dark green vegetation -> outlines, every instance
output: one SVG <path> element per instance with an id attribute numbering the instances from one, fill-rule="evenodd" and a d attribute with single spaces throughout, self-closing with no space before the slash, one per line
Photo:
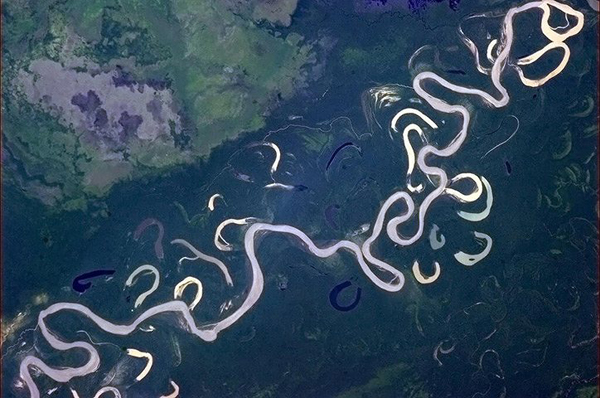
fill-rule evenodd
<path id="1" fill-rule="evenodd" d="M 161 286 L 144 306 L 172 300 L 173 286 L 185 275 L 196 275 L 204 284 L 205 296 L 193 315 L 201 322 L 218 318 L 220 305 L 231 298 L 237 306 L 247 289 L 247 263 L 243 251 L 217 252 L 212 242 L 214 230 L 224 218 L 254 216 L 266 221 L 297 226 L 322 245 L 347 237 L 373 218 L 386 197 L 404 187 L 406 156 L 398 138 L 389 138 L 386 124 L 402 106 L 417 106 L 439 122 L 444 117 L 419 104 L 401 102 L 374 115 L 383 127 L 367 122 L 361 100 L 364 91 L 385 84 L 409 84 L 416 69 L 428 68 L 453 81 L 491 90 L 489 80 L 475 71 L 471 57 L 456 37 L 456 25 L 462 16 L 511 7 L 509 3 L 463 3 L 456 14 L 440 3 L 418 18 L 403 12 L 364 15 L 320 0 L 301 3 L 288 30 L 256 22 L 250 9 L 234 15 L 216 6 L 207 9 L 193 2 L 39 2 L 40 8 L 16 2 L 5 7 L 7 58 L 16 66 L 5 71 L 13 80 L 36 59 L 54 60 L 34 67 L 56 68 L 65 55 L 63 32 L 68 20 L 75 36 L 87 38 L 67 55 L 84 59 L 72 69 L 83 81 L 93 68 L 98 84 L 120 69 L 123 92 L 111 87 L 111 98 L 159 94 L 172 121 L 154 125 L 164 129 L 151 146 L 121 146 L 111 138 L 102 143 L 123 158 L 93 163 L 98 150 L 76 126 L 68 126 L 44 103 L 30 104 L 25 96 L 11 87 L 5 95 L 5 139 L 13 180 L 5 181 L 4 316 L 9 345 L 3 346 L 4 392 L 22 394 L 14 387 L 20 352 L 40 341 L 30 330 L 40 310 L 57 301 L 81 302 L 113 321 L 128 322 L 133 318 L 129 298 L 148 286 L 142 283 L 133 292 L 122 289 L 125 279 L 139 264 L 152 263 L 161 271 Z M 88 329 L 92 339 L 116 344 L 103 358 L 101 376 L 73 380 L 81 395 L 97 388 L 105 372 L 128 359 L 119 347 L 128 344 L 153 351 L 156 367 L 142 383 L 124 380 L 129 397 L 159 396 L 170 391 L 169 378 L 178 382 L 183 396 L 252 397 L 359 397 L 363 398 L 508 396 L 513 397 L 597 397 L 597 223 L 597 133 L 596 94 L 597 18 L 589 11 L 584 32 L 569 41 L 572 59 L 563 73 L 540 89 L 524 88 L 510 71 L 505 80 L 512 102 L 500 111 L 444 92 L 448 101 L 461 101 L 473 109 L 472 127 L 463 148 L 452 158 L 439 161 L 451 176 L 464 171 L 485 176 L 493 186 L 495 201 L 489 218 L 474 225 L 456 217 L 456 210 L 481 211 L 481 201 L 467 208 L 445 199 L 436 203 L 428 216 L 426 233 L 434 222 L 447 239 L 446 247 L 433 252 L 426 237 L 410 248 L 397 248 L 385 237 L 377 245 L 377 254 L 405 272 L 406 288 L 397 294 L 386 294 L 366 280 L 352 256 L 344 254 L 323 260 L 309 254 L 294 240 L 271 234 L 261 239 L 258 257 L 265 274 L 265 292 L 253 310 L 209 345 L 181 330 L 175 318 L 156 319 L 153 334 L 139 332 L 128 338 L 109 336 L 75 317 L 57 317 L 52 324 L 60 335 L 73 339 L 85 337 L 71 330 Z M 319 55 L 301 43 L 313 43 L 328 36 L 329 59 L 318 81 L 308 83 L 308 96 L 276 95 L 294 78 L 281 71 L 297 72 L 302 59 Z M 235 285 L 227 288 L 218 272 L 198 262 L 176 265 L 186 251 L 167 242 L 181 237 L 229 265 Z M 277 182 L 306 185 L 306 191 L 266 190 L 273 153 L 269 148 L 246 146 L 290 123 L 301 124 L 267 136 L 283 150 Z M 48 205 L 80 209 L 89 197 L 103 195 L 106 203 L 98 216 L 78 211 L 53 214 L 18 191 L 19 186 L 28 186 L 40 198 L 61 197 Z M 329 290 L 346 279 L 363 290 L 356 309 L 342 314 L 328 305 Z M 473 267 L 463 267 L 452 258 L 456 250 L 478 251 L 472 230 L 484 231 L 495 239 L 491 255 Z M 165 260 L 159 263 L 153 252 L 153 230 L 136 242 L 130 237 L 137 224 L 150 216 L 165 223 Z M 82 296 L 69 287 L 76 276 L 97 268 L 117 269 L 112 281 L 99 280 Z M 435 260 L 443 266 L 440 278 L 433 285 L 418 285 L 409 268 L 416 257 L 428 274 Z M 103 179 L 86 179 L 102 167 L 112 176 L 132 162 L 134 180 L 108 188 Z M 218 141 L 229 136 L 204 162 L 197 159 L 204 142 Z M 451 118 L 431 142 L 445 142 L 456 132 Z M 484 158 L 480 157 L 513 133 L 513 117 L 520 118 L 520 129 L 511 140 Z M 76 353 L 55 356 L 46 350 L 55 365 L 80 361 Z M 239 247 L 243 230 L 233 227 L 225 232 L 227 240 Z M 206 209 L 206 200 L 217 191 L 225 196 L 212 213 Z M 232 50 L 200 37 L 232 37 Z M 257 58 L 263 49 L 245 40 L 269 42 L 265 66 Z M 347 141 L 362 149 L 346 148 L 326 168 L 334 151 Z M 408 68 L 408 59 L 422 45 L 431 46 Z M 325 211 L 336 205 L 335 226 L 325 221 Z M 234 171 L 251 176 L 253 183 L 236 178 Z M 270 51 L 292 54 L 285 62 Z M 443 70 L 462 70 L 466 75 L 444 74 Z M 517 35 L 529 26 L 517 25 Z M 239 131 L 259 129 L 237 137 Z M 221 25 L 224 36 L 213 33 Z M 534 50 L 544 43 L 530 42 Z"/>

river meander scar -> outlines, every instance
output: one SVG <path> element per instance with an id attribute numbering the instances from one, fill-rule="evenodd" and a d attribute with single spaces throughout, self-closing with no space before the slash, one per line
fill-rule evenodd
<path id="1" fill-rule="evenodd" d="M 217 193 L 217 194 L 212 195 L 209 199 L 208 204 L 208 208 L 210 211 L 214 211 L 215 207 L 215 200 L 218 198 L 224 199 L 222 195 Z"/>
<path id="2" fill-rule="evenodd" d="M 153 363 L 153 356 L 149 353 L 140 351 L 136 349 L 129 348 L 127 350 L 127 354 L 133 357 L 140 358 L 144 358 L 148 360 L 144 368 L 141 372 L 136 378 L 137 382 L 143 380 L 150 371 L 152 367 Z"/>
<path id="3" fill-rule="evenodd" d="M 151 265 L 147 264 L 141 266 L 134 270 L 128 278 L 125 284 L 126 287 L 130 287 L 137 282 L 137 276 L 142 273 L 150 273 L 154 276 L 154 280 L 152 285 L 150 289 L 143 293 L 139 295 L 134 304 L 134 308 L 139 307 L 149 295 L 153 293 L 158 288 L 160 281 L 160 275 L 157 269 Z"/>
<path id="4" fill-rule="evenodd" d="M 191 251 L 197 257 L 181 257 L 179 261 L 180 266 L 184 260 L 192 261 L 200 259 L 213 264 L 217 266 L 225 277 L 226 282 L 229 286 L 233 286 L 233 281 L 231 276 L 225 264 L 220 260 L 212 256 L 206 254 L 200 251 L 184 239 L 176 239 L 172 241 L 171 240 L 171 244 L 177 244 L 185 247 Z"/>
<path id="5" fill-rule="evenodd" d="M 474 56 L 480 72 L 490 76 L 493 85 L 499 95 L 495 96 L 479 89 L 454 84 L 431 71 L 418 73 L 413 79 L 412 88 L 420 98 L 411 103 L 426 104 L 441 114 L 457 116 L 461 122 L 460 129 L 446 147 L 439 148 L 427 143 L 418 151 L 413 166 L 426 175 L 433 188 L 417 206 L 411 194 L 418 193 L 419 186 L 393 192 L 382 204 L 372 224 L 371 235 L 362 242 L 362 236 L 350 237 L 357 240 L 340 240 L 325 246 L 317 246 L 306 233 L 293 226 L 266 223 L 252 217 L 225 220 L 217 228 L 214 235 L 215 248 L 224 252 L 239 250 L 224 239 L 221 234 L 224 227 L 233 224 L 244 228 L 243 250 L 250 265 L 249 285 L 246 296 L 238 308 L 221 319 L 198 326 L 187 303 L 179 300 L 168 301 L 148 308 L 129 323 L 123 324 L 112 323 L 82 304 L 66 302 L 55 303 L 39 313 L 37 329 L 49 346 L 59 351 L 77 350 L 87 352 L 87 360 L 78 366 L 48 366 L 39 354 L 30 354 L 22 359 L 19 369 L 20 377 L 27 387 L 32 398 L 40 398 L 40 392 L 33 377 L 42 374 L 59 383 L 68 383 L 72 378 L 85 376 L 98 371 L 100 364 L 100 354 L 93 345 L 85 341 L 64 342 L 60 334 L 52 332 L 47 325 L 47 318 L 61 312 L 74 312 L 87 318 L 105 333 L 124 337 L 135 332 L 148 319 L 164 313 L 175 313 L 179 318 L 179 325 L 187 332 L 206 342 L 214 341 L 222 331 L 233 325 L 257 303 L 265 286 L 263 273 L 257 257 L 257 245 L 265 240 L 256 237 L 271 234 L 282 234 L 293 240 L 300 241 L 309 252 L 320 258 L 332 257 L 341 250 L 353 255 L 366 278 L 379 288 L 390 293 L 401 291 L 406 280 L 399 268 L 371 254 L 371 247 L 385 229 L 388 238 L 402 248 L 413 244 L 420 239 L 426 226 L 426 216 L 431 205 L 439 198 L 445 195 L 461 203 L 471 203 L 481 196 L 484 187 L 487 194 L 486 207 L 482 213 L 458 213 L 460 217 L 473 222 L 480 221 L 488 216 L 493 200 L 491 185 L 487 180 L 472 173 L 461 173 L 450 179 L 444 169 L 428 162 L 434 156 L 438 162 L 455 154 L 467 138 L 471 117 L 469 109 L 459 104 L 450 104 L 426 90 L 425 85 L 434 84 L 453 93 L 478 97 L 494 108 L 501 108 L 509 103 L 509 93 L 502 83 L 501 75 L 509 68 L 514 69 L 525 86 L 538 87 L 556 77 L 564 68 L 570 57 L 570 50 L 565 41 L 582 30 L 584 17 L 582 13 L 554 0 L 532 1 L 509 9 L 504 16 L 498 43 L 489 46 L 491 69 L 479 66 L 479 51 L 473 42 L 460 36 Z M 514 37 L 513 21 L 516 15 L 535 9 L 542 10 L 541 31 L 550 42 L 534 53 L 516 60 L 510 59 Z M 520 67 L 533 64 L 551 49 L 563 50 L 563 57 L 559 65 L 545 76 L 535 80 L 527 77 Z M 475 239 L 484 241 L 485 247 L 480 253 L 470 254 L 461 251 L 453 255 L 457 261 L 469 267 L 489 255 L 492 247 L 492 238 L 485 233 L 474 231 Z M 135 303 L 136 308 L 142 304 L 147 296 L 159 287 L 158 269 L 149 265 L 143 265 L 134 271 L 125 284 L 130 287 L 139 273 L 149 271 L 156 276 L 151 289 L 139 296 Z M 560 10 L 577 21 L 558 33 L 549 24 L 551 7 Z M 410 108 L 397 113 L 391 124 L 393 130 L 400 118 L 408 113 L 418 116 L 431 129 L 438 125 L 421 111 Z M 434 263 L 436 272 L 429 278 L 421 274 L 418 261 L 414 261 L 413 274 L 419 283 L 430 283 L 439 277 L 439 263 Z M 129 348 L 128 355 L 144 357 L 149 361 L 136 380 L 142 380 L 152 368 L 153 355 Z M 464 193 L 449 186 L 462 179 L 469 179 L 476 185 L 471 193 Z M 411 236 L 405 237 L 397 230 L 416 215 L 417 231 Z M 161 240 L 163 226 L 148 219 L 137 228 L 134 238 L 138 239 L 148 225 L 158 225 Z M 271 176 L 276 172 L 280 157 L 280 150 L 274 143 L 262 142 L 274 150 L 275 160 L 271 167 Z M 230 277 L 226 267 L 219 262 L 211 261 L 220 267 L 229 285 Z M 172 241 L 187 247 L 199 258 L 206 259 L 182 240 Z M 397 202 L 403 205 L 401 215 L 387 215 L 388 211 L 397 211 Z M 117 387 L 105 386 L 111 390 L 115 396 L 120 396 Z M 160 249 L 155 245 L 157 257 L 162 258 Z M 415 131 L 421 136 L 420 130 L 413 126 L 410 131 Z M 407 156 L 411 156 L 407 145 Z M 437 349 L 434 354 L 437 361 Z"/>
<path id="6" fill-rule="evenodd" d="M 195 297 L 189 307 L 192 311 L 200 301 L 202 297 L 203 293 L 203 288 L 202 284 L 198 279 L 194 277 L 188 276 L 177 284 L 174 290 L 174 299 L 178 299 L 182 297 L 184 290 L 190 285 L 194 284 L 197 288 L 197 292 Z"/>
<path id="7" fill-rule="evenodd" d="M 161 222 L 153 218 L 147 218 L 140 223 L 136 229 L 133 236 L 135 241 L 138 241 L 145 230 L 149 227 L 155 225 L 158 227 L 158 235 L 155 241 L 154 248 L 157 258 L 162 260 L 164 257 L 164 252 L 162 244 L 162 240 L 164 236 L 164 228 Z"/>

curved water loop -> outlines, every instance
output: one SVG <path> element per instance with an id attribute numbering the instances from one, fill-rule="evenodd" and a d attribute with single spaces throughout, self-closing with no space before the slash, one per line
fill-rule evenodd
<path id="1" fill-rule="evenodd" d="M 150 353 L 141 351 L 136 349 L 129 348 L 126 352 L 129 355 L 136 358 L 143 358 L 147 360 L 146 364 L 144 368 L 136 378 L 137 381 L 141 381 L 145 378 L 152 368 L 153 364 L 153 357 Z"/>
<path id="2" fill-rule="evenodd" d="M 184 260 L 193 261 L 199 259 L 216 265 L 220 270 L 224 276 L 227 284 L 230 286 L 233 286 L 233 281 L 226 265 L 220 260 L 216 258 L 206 254 L 200 251 L 184 239 L 176 239 L 172 241 L 171 240 L 171 244 L 177 244 L 185 247 L 191 251 L 196 257 L 183 257 L 178 261 L 180 266 Z"/>
<path id="3" fill-rule="evenodd" d="M 105 386 L 98 390 L 96 394 L 95 393 L 94 398 L 100 398 L 103 394 L 107 393 L 111 393 L 113 394 L 113 398 L 121 398 L 122 396 L 120 392 L 117 388 L 109 386 Z"/>
<path id="4" fill-rule="evenodd" d="M 457 215 L 462 218 L 469 221 L 474 222 L 478 222 L 484 220 L 490 213 L 493 203 L 493 193 L 491 185 L 486 178 L 482 176 L 481 180 L 485 189 L 487 197 L 486 198 L 486 206 L 484 210 L 478 213 L 469 212 L 461 211 L 457 211 Z"/>
<path id="5" fill-rule="evenodd" d="M 196 278 L 188 276 L 177 284 L 174 289 L 174 299 L 179 299 L 183 296 L 183 292 L 189 285 L 196 285 L 197 291 L 195 298 L 189 306 L 190 310 L 193 310 L 196 306 L 201 300 L 203 295 L 203 287 L 201 282 Z"/>
<path id="6" fill-rule="evenodd" d="M 487 234 L 475 231 L 474 234 L 476 239 L 485 241 L 484 248 L 480 253 L 470 254 L 460 251 L 454 254 L 455 259 L 462 264 L 466 266 L 471 266 L 475 264 L 483 259 L 490 253 L 492 246 L 492 238 Z"/>
<path id="7" fill-rule="evenodd" d="M 147 218 L 140 223 L 136 229 L 133 236 L 134 240 L 137 241 L 139 240 L 146 229 L 153 225 L 157 226 L 158 230 L 158 235 L 155 241 L 154 246 L 155 254 L 161 261 L 164 257 L 164 252 L 162 244 L 162 240 L 164 236 L 164 229 L 163 224 L 159 221 L 153 218 Z"/>
<path id="8" fill-rule="evenodd" d="M 125 284 L 126 287 L 130 287 L 137 282 L 137 276 L 142 273 L 150 273 L 154 275 L 154 279 L 153 284 L 150 289 L 143 293 L 139 295 L 134 304 L 134 308 L 139 307 L 149 295 L 156 291 L 159 285 L 160 281 L 160 276 L 158 270 L 152 265 L 147 264 L 141 266 L 134 270 L 128 278 Z"/>
<path id="9" fill-rule="evenodd" d="M 214 211 L 215 207 L 215 203 L 216 199 L 220 199 L 219 198 L 224 201 L 223 197 L 221 194 L 215 193 L 217 194 L 214 194 L 209 198 L 207 206 L 208 206 L 209 211 Z"/>
<path id="10" fill-rule="evenodd" d="M 455 84 L 430 71 L 418 73 L 412 83 L 412 88 L 419 98 L 410 103 L 427 104 L 440 114 L 457 116 L 461 120 L 460 129 L 446 147 L 438 148 L 426 142 L 416 155 L 407 138 L 410 132 L 415 132 L 423 139 L 423 131 L 415 124 L 409 125 L 403 132 L 404 142 L 409 163 L 407 174 L 408 191 L 394 191 L 382 204 L 372 225 L 371 235 L 365 240 L 361 234 L 324 246 L 317 246 L 306 233 L 293 226 L 264 223 L 253 217 L 225 220 L 216 229 L 214 236 L 215 247 L 223 252 L 233 251 L 234 247 L 222 237 L 222 230 L 230 224 L 245 228 L 243 244 L 246 259 L 250 264 L 249 286 L 242 304 L 222 319 L 198 327 L 190 311 L 201 298 L 201 282 L 194 278 L 186 278 L 176 288 L 175 297 L 179 297 L 187 285 L 196 284 L 199 292 L 191 306 L 179 300 L 170 301 L 148 308 L 130 323 L 118 324 L 107 321 L 82 304 L 63 302 L 54 304 L 39 313 L 37 327 L 49 346 L 59 351 L 82 350 L 87 353 L 86 362 L 76 367 L 49 366 L 37 354 L 27 355 L 20 363 L 19 373 L 33 398 L 39 398 L 40 392 L 33 378 L 32 368 L 59 383 L 68 383 L 72 378 L 88 375 L 97 371 L 100 365 L 100 355 L 93 345 L 84 341 L 67 342 L 48 329 L 46 319 L 60 312 L 74 312 L 87 318 L 103 331 L 114 335 L 125 336 L 135 332 L 145 321 L 159 314 L 172 313 L 178 316 L 181 326 L 188 332 L 204 341 L 214 341 L 222 331 L 233 325 L 257 303 L 265 286 L 264 275 L 257 257 L 258 235 L 282 234 L 301 242 L 310 253 L 319 258 L 331 257 L 341 250 L 353 254 L 362 272 L 377 287 L 387 292 L 399 292 L 405 284 L 404 274 L 395 266 L 374 256 L 370 250 L 384 228 L 390 240 L 402 248 L 413 244 L 422 237 L 429 208 L 440 196 L 447 195 L 460 202 L 469 203 L 479 199 L 484 189 L 487 195 L 485 211 L 478 213 L 458 212 L 459 216 L 470 221 L 480 221 L 488 216 L 493 200 L 491 184 L 484 178 L 471 173 L 462 173 L 449 180 L 445 170 L 430 163 L 431 158 L 447 158 L 455 154 L 466 140 L 471 120 L 470 110 L 462 105 L 449 103 L 433 95 L 425 88 L 425 84 L 435 84 L 450 92 L 477 97 L 496 109 L 509 104 L 509 93 L 502 84 L 502 77 L 508 66 L 515 69 L 523 84 L 534 87 L 543 85 L 562 71 L 571 54 L 565 40 L 581 31 L 583 24 L 583 14 L 553 0 L 531 2 L 509 9 L 504 16 L 500 38 L 490 43 L 487 50 L 488 59 L 492 65 L 488 70 L 479 64 L 479 51 L 472 41 L 461 38 L 475 57 L 478 70 L 489 75 L 497 93 L 493 95 L 482 90 Z M 542 11 L 541 31 L 551 42 L 537 51 L 512 63 L 510 59 L 514 36 L 513 20 L 516 15 L 538 8 Z M 526 78 L 520 67 L 534 63 L 551 49 L 561 49 L 564 53 L 562 61 L 555 69 L 540 79 Z M 459 252 L 454 255 L 457 261 L 469 267 L 486 257 L 492 249 L 492 237 L 480 232 L 474 232 L 475 238 L 484 241 L 484 248 L 480 253 L 470 254 Z M 184 240 L 178 239 L 171 242 L 187 247 L 196 257 L 183 257 L 178 261 L 200 259 L 211 262 L 219 267 L 228 285 L 232 284 L 231 276 L 222 262 L 200 252 Z M 410 177 L 415 167 L 425 174 L 434 187 L 417 205 L 410 194 L 425 191 L 424 185 L 413 186 Z M 549 16 L 552 6 L 577 20 L 563 31 L 557 33 L 549 24 Z M 125 284 L 130 287 L 140 272 L 151 272 L 156 276 L 152 288 L 138 297 L 135 303 L 136 309 L 159 285 L 159 276 L 155 266 L 145 265 L 135 270 Z M 395 115 L 390 125 L 392 132 L 398 132 L 396 125 L 401 117 L 410 114 L 417 116 L 434 130 L 438 125 L 423 112 L 411 107 L 402 110 Z M 380 90 L 372 94 L 378 102 L 376 107 L 393 106 L 403 99 L 392 90 Z M 413 265 L 413 274 L 419 283 L 433 283 L 440 275 L 440 264 L 434 261 L 435 271 L 430 277 L 422 275 L 417 259 Z M 142 380 L 152 367 L 152 355 L 130 348 L 127 354 L 147 358 L 147 365 L 136 379 Z M 414 216 L 416 211 L 417 230 L 412 236 L 404 237 L 397 230 Z M 476 185 L 472 193 L 464 193 L 449 186 L 462 179 L 470 179 Z M 162 238 L 162 225 L 153 219 L 147 219 L 137 228 L 134 238 L 138 240 L 144 229 L 150 225 L 157 225 L 159 230 L 158 244 Z M 267 145 L 275 151 L 275 158 L 270 170 L 271 178 L 277 170 L 281 155 L 278 146 L 266 141 L 255 145 Z M 394 204 L 400 204 L 404 209 L 401 214 L 388 217 L 388 213 Z M 454 346 L 444 351 L 441 342 L 433 353 L 439 364 L 438 353 L 450 353 Z M 440 248 L 443 244 L 443 237 L 438 241 L 434 236 L 430 245 Z M 102 391 L 121 396 L 116 388 L 105 387 Z M 155 244 L 157 257 L 162 258 L 162 246 Z M 288 185 L 280 184 L 270 188 L 288 189 Z M 214 201 L 218 196 L 209 202 L 209 210 L 214 209 Z M 236 175 L 245 181 L 251 181 L 249 176 Z M 178 386 L 171 381 L 174 391 L 178 393 Z M 483 16 L 502 16 L 498 13 Z M 368 116 L 379 125 L 378 120 Z"/>
<path id="11" fill-rule="evenodd" d="M 440 234 L 438 239 L 438 237 L 439 227 L 435 224 L 433 224 L 429 236 L 429 240 L 432 250 L 438 250 L 444 246 L 446 241 L 444 234 Z"/>
<path id="12" fill-rule="evenodd" d="M 173 390 L 170 394 L 166 395 L 163 395 L 159 398 L 177 398 L 179 395 L 179 387 L 175 382 L 171 380 L 170 383 L 170 384 L 173 389 Z"/>
<path id="13" fill-rule="evenodd" d="M 429 276 L 423 275 L 421 271 L 419 262 L 416 259 L 413 264 L 412 271 L 415 278 L 419 283 L 424 284 L 428 284 L 432 283 L 436 281 L 440 275 L 441 271 L 440 264 L 436 261 L 434 264 L 434 271 L 433 275 Z"/>

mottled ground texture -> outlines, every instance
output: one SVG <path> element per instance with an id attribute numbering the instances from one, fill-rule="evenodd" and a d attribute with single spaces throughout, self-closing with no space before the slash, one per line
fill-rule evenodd
<path id="1" fill-rule="evenodd" d="M 243 3 L 212 1 L 164 0 L 149 2 L 132 0 L 58 1 L 33 2 L 14 0 L 5 2 L 3 21 L 5 26 L 3 88 L 5 115 L 3 156 L 9 180 L 16 184 L 29 196 L 40 200 L 55 210 L 84 209 L 105 196 L 116 183 L 169 172 L 174 166 L 192 163 L 208 154 L 210 150 L 225 140 L 262 127 L 270 111 L 305 87 L 316 65 L 315 46 L 296 34 L 274 34 L 267 26 L 289 26 L 298 1 L 258 1 Z"/>

